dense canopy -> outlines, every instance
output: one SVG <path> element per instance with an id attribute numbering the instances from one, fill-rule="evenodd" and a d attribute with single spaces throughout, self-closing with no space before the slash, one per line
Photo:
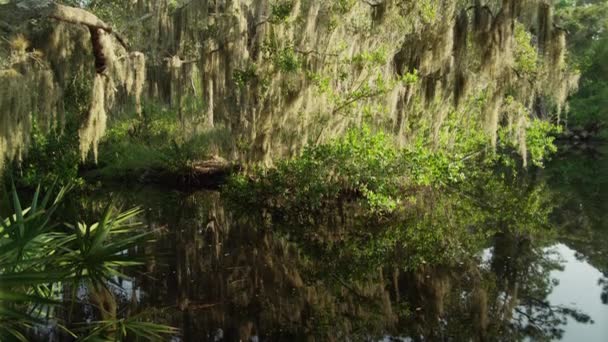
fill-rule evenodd
<path id="1" fill-rule="evenodd" d="M 154 101 L 178 109 L 182 118 L 205 128 L 223 127 L 239 142 L 223 152 L 232 159 L 270 163 L 273 157 L 296 154 L 305 143 L 323 141 L 341 132 L 352 123 L 368 121 L 374 126 L 392 131 L 402 145 L 424 136 L 435 140 L 451 112 L 456 112 L 457 122 L 482 125 L 494 144 L 499 126 L 507 125 L 526 159 L 525 132 L 530 118 L 559 116 L 568 94 L 577 84 L 576 73 L 566 66 L 566 31 L 554 23 L 553 7 L 546 0 L 458 1 L 284 1 L 133 1 L 127 0 L 75 2 L 71 6 L 55 1 L 13 0 L 0 6 L 1 47 L 0 52 L 2 82 L 6 84 L 0 105 L 3 121 L 0 144 L 2 155 L 17 159 L 25 151 L 33 117 L 48 127 L 65 124 L 66 88 L 78 78 L 88 81 L 88 112 L 76 114 L 80 121 L 80 143 L 83 159 L 91 149 L 97 156 L 97 146 L 104 135 L 108 113 L 124 110 L 124 104 L 135 103 L 135 113 L 141 114 L 143 101 Z M 189 106 L 191 97 L 197 99 L 197 107 Z"/>

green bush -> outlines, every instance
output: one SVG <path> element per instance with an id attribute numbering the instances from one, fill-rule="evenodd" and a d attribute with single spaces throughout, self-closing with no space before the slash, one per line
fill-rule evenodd
<path id="1" fill-rule="evenodd" d="M 299 244 L 305 254 L 325 261 L 311 272 L 337 275 L 344 279 L 360 279 L 368 276 L 371 270 L 396 261 L 401 269 L 416 269 L 431 264 L 448 264 L 462 259 L 471 251 L 477 251 L 491 235 L 503 232 L 526 236 L 546 236 L 547 219 L 553 208 L 552 199 L 544 187 L 531 185 L 525 181 L 526 173 L 520 174 L 500 165 L 500 160 L 478 133 L 466 134 L 459 132 L 451 147 L 428 147 L 420 141 L 411 143 L 407 148 L 397 148 L 386 134 L 373 132 L 366 126 L 351 129 L 342 137 L 325 144 L 307 147 L 300 156 L 290 160 L 279 161 L 274 168 L 253 170 L 250 174 L 232 176 L 222 192 L 228 205 L 278 232 Z M 539 148 L 552 142 L 545 134 L 549 126 L 533 126 L 528 139 Z M 530 152 L 535 155 L 546 155 L 542 153 Z"/>
<path id="2" fill-rule="evenodd" d="M 472 182 L 485 182 L 478 179 L 491 178 L 492 174 L 501 173 L 503 178 L 515 176 L 523 164 L 516 141 L 510 140 L 508 131 L 501 131 L 496 151 L 486 147 L 489 138 L 480 131 L 460 129 L 454 126 L 441 136 L 449 136 L 449 141 L 440 140 L 436 146 L 428 146 L 422 137 L 403 148 L 396 147 L 390 137 L 381 132 L 375 133 L 366 125 L 361 128 L 352 128 L 342 137 L 325 144 L 306 147 L 300 156 L 293 159 L 279 161 L 275 167 L 268 169 L 256 168 L 248 175 L 237 175 L 230 178 L 223 190 L 229 202 L 241 206 L 245 210 L 263 205 L 283 211 L 316 211 L 333 206 L 346 199 L 358 203 L 371 213 L 383 215 L 393 213 L 408 195 L 425 188 L 449 188 Z M 555 152 L 554 135 L 560 129 L 549 123 L 534 119 L 525 132 L 528 156 L 534 166 L 542 166 L 542 162 Z"/>
<path id="3" fill-rule="evenodd" d="M 294 4 L 290 1 L 283 0 L 278 2 L 271 5 L 271 16 L 269 20 L 270 22 L 275 24 L 284 23 L 289 17 L 293 8 Z"/>
<path id="4" fill-rule="evenodd" d="M 307 147 L 299 157 L 289 160 L 280 161 L 276 167 L 268 170 L 258 169 L 254 170 L 251 176 L 239 175 L 232 177 L 225 189 L 227 195 L 240 203 L 261 203 L 313 210 L 317 210 L 323 207 L 329 202 L 335 202 L 345 198 L 361 199 L 363 204 L 375 213 L 392 212 L 399 203 L 399 194 L 410 187 L 427 186 L 453 181 L 461 178 L 459 161 L 450 159 L 447 153 L 436 152 L 422 146 L 415 146 L 410 149 L 398 149 L 387 135 L 380 133 L 373 133 L 367 126 L 362 128 L 349 130 L 345 136 L 323 145 Z"/>
<path id="5" fill-rule="evenodd" d="M 19 185 L 34 188 L 39 184 L 45 186 L 49 186 L 56 182 L 63 185 L 70 183 L 82 184 L 82 180 L 78 174 L 80 159 L 78 137 L 75 133 L 66 129 L 62 134 L 58 129 L 54 129 L 45 134 L 34 121 L 32 126 L 31 143 L 23 161 L 17 164 L 12 173 Z"/>
<path id="6" fill-rule="evenodd" d="M 122 178 L 140 174 L 150 170 L 158 170 L 182 173 L 187 173 L 196 162 L 207 159 L 211 153 L 211 147 L 215 147 L 219 150 L 229 149 L 230 143 L 230 135 L 222 128 L 199 130 L 188 132 L 184 129 L 185 124 L 180 123 L 177 112 L 149 106 L 144 117 L 119 119 L 111 123 L 111 127 L 100 148 L 100 154 L 99 161 L 102 166 L 101 175 L 108 178 Z"/>

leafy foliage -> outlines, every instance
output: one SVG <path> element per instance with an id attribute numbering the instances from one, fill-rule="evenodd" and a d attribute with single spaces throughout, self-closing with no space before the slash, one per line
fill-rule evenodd
<path id="1" fill-rule="evenodd" d="M 181 123 L 175 111 L 164 110 L 151 105 L 146 109 L 144 118 L 126 119 L 116 120 L 110 129 L 101 149 L 99 161 L 102 166 L 100 173 L 103 177 L 116 178 L 127 177 L 144 173 L 153 170 L 166 170 L 172 172 L 188 171 L 196 161 L 203 160 L 209 156 L 212 148 L 226 150 L 230 144 L 229 137 L 223 129 L 200 130 L 196 129 L 198 123 Z"/>
<path id="2" fill-rule="evenodd" d="M 257 72 L 254 64 L 250 64 L 244 69 L 236 69 L 233 73 L 233 79 L 237 86 L 242 87 L 243 87 L 249 83 L 249 82 L 257 77 Z"/>
<path id="3" fill-rule="evenodd" d="M 78 174 L 80 159 L 78 152 L 78 136 L 69 131 L 61 132 L 57 129 L 53 130 L 49 133 L 45 133 L 34 123 L 32 128 L 31 141 L 28 152 L 24 160 L 16 164 L 12 173 L 15 177 L 18 183 L 31 188 L 35 188 L 37 184 L 41 184 L 49 186 L 56 182 L 64 185 L 69 183 L 76 184 L 83 184 Z"/>
<path id="4" fill-rule="evenodd" d="M 527 130 L 526 137 L 526 144 L 530 158 L 535 166 L 543 167 L 543 161 L 548 160 L 551 155 L 557 152 L 557 147 L 555 144 L 555 136 L 562 131 L 561 127 L 552 124 L 542 120 L 533 120 Z"/>
<path id="5" fill-rule="evenodd" d="M 281 204 L 311 210 L 320 209 L 325 203 L 335 201 L 348 196 L 362 197 L 371 210 L 384 211 L 394 210 L 397 204 L 396 195 L 402 187 L 405 165 L 398 162 L 402 157 L 385 134 L 372 134 L 369 128 L 365 127 L 361 130 L 353 129 L 348 132 L 345 137 L 323 145 L 308 147 L 299 158 L 280 162 L 275 169 L 265 170 L 259 169 L 254 172 L 254 182 L 250 182 L 246 176 L 242 175 L 234 177 L 227 186 L 228 193 L 248 202 L 255 202 L 275 197 L 281 199 Z"/>
<path id="6" fill-rule="evenodd" d="M 594 42 L 588 53 L 588 65 L 583 74 L 579 92 L 571 100 L 571 125 L 592 126 L 604 126 L 608 120 L 608 101 L 608 64 L 608 35 Z"/>
<path id="7" fill-rule="evenodd" d="M 525 137 L 526 155 L 522 157 L 532 162 L 535 167 L 543 167 L 545 161 L 550 160 L 551 156 L 558 151 L 555 143 L 556 137 L 562 130 L 561 126 L 556 125 L 546 121 L 537 119 L 532 119 L 524 130 Z M 494 155 L 494 158 L 504 165 L 510 166 L 519 164 L 521 157 L 514 152 L 518 150 L 518 143 L 513 139 L 512 134 L 506 127 L 499 130 L 499 147 L 500 151 Z"/>
<path id="8" fill-rule="evenodd" d="M 534 74 L 537 72 L 539 60 L 537 50 L 532 44 L 532 35 L 526 30 L 522 24 L 516 22 L 515 31 L 515 49 L 514 53 L 515 57 L 515 68 L 519 73 Z"/>
<path id="9" fill-rule="evenodd" d="M 263 222 L 271 221 L 272 227 L 303 246 L 305 252 L 325 261 L 313 273 L 330 273 L 349 280 L 365 278 L 369 271 L 396 260 L 399 268 L 413 270 L 429 265 L 445 265 L 470 256 L 468 251 L 477 250 L 493 234 L 504 233 L 528 237 L 545 235 L 549 215 L 552 211 L 551 197 L 543 186 L 533 186 L 515 171 L 521 166 L 512 159 L 508 167 L 501 156 L 484 148 L 485 137 L 476 133 L 452 139 L 453 149 L 425 147 L 423 140 L 398 149 L 385 134 L 373 132 L 365 126 L 349 130 L 345 136 L 325 144 L 309 147 L 297 158 L 279 162 L 275 169 L 255 169 L 249 176 L 239 175 L 233 177 L 223 191 L 228 203 L 238 211 L 260 217 Z M 551 152 L 553 139 L 544 136 L 554 126 L 535 124 L 528 135 L 536 165 Z M 336 211 L 346 214 L 337 223 L 324 218 Z M 501 145 L 500 149 L 509 150 L 509 146 Z M 453 134 L 465 134 L 457 131 L 449 131 Z"/>
<path id="10" fill-rule="evenodd" d="M 572 56 L 570 63 L 581 70 L 581 80 L 578 93 L 571 98 L 569 118 L 570 126 L 578 126 L 591 131 L 601 130 L 605 125 L 608 119 L 607 105 L 606 101 L 608 92 L 608 33 L 608 1 L 603 0 L 593 1 L 586 0 L 584 1 L 562 1 L 558 3 L 558 11 L 561 25 L 568 31 L 568 43 Z"/>
<path id="11" fill-rule="evenodd" d="M 91 225 L 79 223 L 74 226 L 59 223 L 54 220 L 54 215 L 69 188 L 61 188 L 54 198 L 51 191 L 41 198 L 40 188 L 35 192 L 30 206 L 25 209 L 14 187 L 11 193 L 14 212 L 12 216 L 0 219 L 0 306 L 0 336 L 3 340 L 15 338 L 25 342 L 38 324 L 48 324 L 60 318 L 55 307 L 63 302 L 73 303 L 77 299 L 76 292 L 83 287 L 90 292 L 105 291 L 110 294 L 108 300 L 114 301 L 107 285 L 119 277 L 124 278 L 121 269 L 139 264 L 139 260 L 124 252 L 150 239 L 149 233 L 135 233 L 139 228 L 139 223 L 133 219 L 141 212 L 137 209 L 117 213 L 108 206 L 101 220 Z M 107 322 L 87 325 L 90 335 L 99 338 L 112 338 L 117 326 L 143 337 L 158 336 L 160 341 L 160 333 L 174 333 L 174 329 L 149 323 L 139 322 L 135 316 L 124 320 L 114 317 L 120 324 L 112 321 L 112 333 L 107 332 Z M 66 288 L 72 292 L 71 301 L 65 298 Z M 93 305 L 102 310 L 100 304 L 93 301 Z"/>
<path id="12" fill-rule="evenodd" d="M 499 161 L 513 169 L 517 164 L 507 151 L 514 148 L 510 139 L 502 137 L 500 149 L 506 152 L 484 154 L 484 136 L 474 132 L 467 135 L 462 131 L 445 131 L 446 135 L 457 135 L 449 141 L 451 148 L 447 146 L 436 148 L 427 147 L 422 139 L 405 148 L 397 148 L 385 133 L 373 133 L 367 125 L 359 129 L 350 129 L 345 136 L 325 144 L 307 147 L 300 156 L 294 159 L 280 161 L 275 168 L 267 169 L 256 168 L 250 176 L 238 175 L 232 177 L 225 189 L 227 196 L 246 208 L 250 205 L 265 203 L 272 207 L 279 207 L 287 209 L 320 210 L 326 205 L 346 199 L 354 199 L 373 212 L 381 214 L 394 212 L 399 206 L 405 193 L 425 187 L 440 188 L 465 182 L 492 171 L 495 163 Z M 542 166 L 542 161 L 556 150 L 551 134 L 557 129 L 554 125 L 536 119 L 529 128 L 526 137 L 533 165 Z"/>
<path id="13" fill-rule="evenodd" d="M 271 4 L 271 16 L 270 21 L 275 24 L 281 23 L 285 22 L 288 18 L 292 10 L 294 5 L 292 1 L 288 0 L 281 0 Z"/>
<path id="14" fill-rule="evenodd" d="M 298 70 L 301 66 L 301 62 L 295 52 L 293 48 L 287 47 L 277 51 L 273 54 L 273 58 L 272 60 L 277 69 L 281 71 L 289 73 L 290 72 L 294 72 Z"/>

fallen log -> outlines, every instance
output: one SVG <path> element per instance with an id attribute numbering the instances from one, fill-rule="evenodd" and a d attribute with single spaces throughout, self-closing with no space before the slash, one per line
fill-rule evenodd
<path id="1" fill-rule="evenodd" d="M 225 183 L 229 176 L 241 170 L 241 165 L 230 162 L 220 157 L 212 157 L 212 158 L 195 162 L 191 166 L 180 169 L 158 168 L 153 168 L 142 170 L 127 170 L 119 174 L 109 174 L 104 173 L 99 169 L 90 169 L 82 172 L 81 176 L 88 181 L 92 182 L 99 181 L 105 181 L 125 183 L 134 183 L 160 185 L 183 190 L 210 189 L 216 189 Z"/>

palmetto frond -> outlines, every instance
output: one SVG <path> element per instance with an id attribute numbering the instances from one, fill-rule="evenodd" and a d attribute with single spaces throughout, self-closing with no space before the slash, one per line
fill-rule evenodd
<path id="1" fill-rule="evenodd" d="M 142 233 L 136 217 L 142 212 L 136 208 L 121 212 L 108 205 L 100 220 L 94 224 L 79 223 L 75 225 L 61 224 L 54 219 L 53 215 L 69 189 L 65 187 L 58 190 L 54 197 L 52 188 L 43 198 L 38 187 L 29 206 L 24 208 L 14 186 L 11 191 L 14 214 L 5 218 L 0 217 L 0 340 L 14 340 L 27 341 L 28 331 L 37 325 L 44 324 L 52 317 L 52 308 L 64 300 L 62 290 L 67 285 L 71 285 L 73 303 L 77 290 L 83 286 L 89 287 L 89 291 L 95 292 L 102 288 L 108 290 L 107 283 L 126 276 L 122 273 L 124 268 L 141 264 L 141 260 L 128 253 L 150 238 L 150 233 Z M 141 321 L 137 318 L 114 319 L 87 326 L 91 336 L 103 337 L 108 325 L 119 328 L 120 332 L 153 340 L 162 334 L 176 332 L 171 328 Z"/>

